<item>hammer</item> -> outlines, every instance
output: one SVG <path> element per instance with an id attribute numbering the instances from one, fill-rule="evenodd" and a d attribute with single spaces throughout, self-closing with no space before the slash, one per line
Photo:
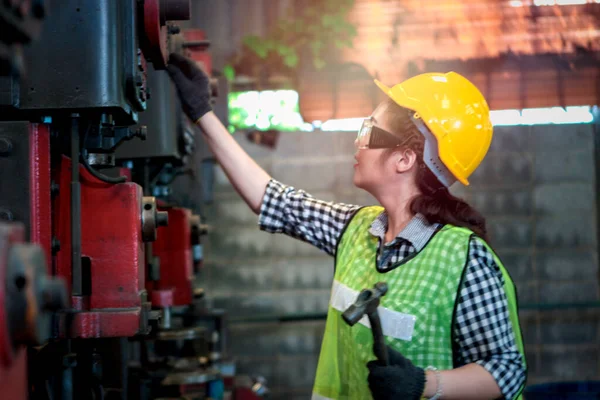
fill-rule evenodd
<path id="1" fill-rule="evenodd" d="M 374 341 L 373 350 L 375 355 L 382 364 L 386 366 L 389 365 L 389 361 L 387 349 L 385 344 L 379 315 L 377 309 L 380 303 L 380 300 L 386 293 L 388 289 L 386 282 L 379 282 L 375 284 L 373 289 L 363 289 L 360 293 L 355 302 L 344 311 L 342 315 L 345 322 L 351 326 L 355 325 L 366 313 L 370 323 Z"/>

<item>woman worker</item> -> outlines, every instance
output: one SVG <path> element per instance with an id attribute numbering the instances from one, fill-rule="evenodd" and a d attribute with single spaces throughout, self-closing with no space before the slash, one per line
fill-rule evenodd
<path id="1" fill-rule="evenodd" d="M 364 120 L 355 143 L 354 184 L 374 196 L 381 206 L 367 207 L 320 201 L 306 193 L 274 180 L 244 152 L 211 110 L 208 77 L 191 60 L 172 54 L 168 71 L 178 90 L 185 113 L 200 126 L 213 153 L 234 187 L 253 211 L 258 214 L 260 228 L 270 233 L 283 233 L 312 244 L 335 257 L 335 273 L 325 332 L 313 392 L 313 399 L 488 399 L 520 397 L 526 377 L 526 366 L 517 312 L 515 288 L 502 263 L 487 243 L 485 219 L 464 201 L 453 196 L 447 189 L 457 180 L 464 184 L 483 159 L 491 142 L 492 130 L 487 103 L 477 88 L 465 78 L 454 72 L 422 74 L 389 88 L 375 81 L 388 97 Z M 390 361 L 388 367 L 375 360 L 372 337 L 368 322 L 351 327 L 342 321 L 341 314 L 356 298 L 360 290 L 384 280 L 389 287 L 379 309 Z"/>

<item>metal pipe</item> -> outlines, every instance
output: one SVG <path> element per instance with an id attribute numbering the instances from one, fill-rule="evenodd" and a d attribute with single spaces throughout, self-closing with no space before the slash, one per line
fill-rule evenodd
<path id="1" fill-rule="evenodd" d="M 171 307 L 168 307 L 168 306 L 163 308 L 162 322 L 161 327 L 164 329 L 170 329 L 171 327 Z"/>
<path id="2" fill-rule="evenodd" d="M 71 115 L 71 145 L 70 149 L 72 166 L 71 167 L 71 180 L 70 184 L 71 192 L 71 213 L 70 217 L 71 233 L 71 251 L 72 273 L 72 295 L 79 296 L 83 295 L 82 284 L 82 271 L 81 248 L 81 189 L 79 179 L 79 157 L 80 151 L 79 114 L 75 113 Z"/>

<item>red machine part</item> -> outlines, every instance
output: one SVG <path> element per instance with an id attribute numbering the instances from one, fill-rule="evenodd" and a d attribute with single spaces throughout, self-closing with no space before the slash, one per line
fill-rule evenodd
<path id="1" fill-rule="evenodd" d="M 141 39 L 142 49 L 145 56 L 153 63 L 155 70 L 165 69 L 168 61 L 168 44 L 169 28 L 165 21 L 178 20 L 189 20 L 191 8 L 190 0 L 144 0 L 143 5 L 143 19 L 144 35 Z"/>
<path id="2" fill-rule="evenodd" d="M 39 244 L 43 249 L 46 256 L 46 260 L 52 260 L 51 245 L 51 180 L 50 173 L 51 169 L 50 164 L 50 134 L 48 125 L 34 123 L 29 125 L 30 145 L 29 149 L 30 171 L 30 240 L 34 243 Z M 48 275 L 52 274 L 51 267 L 51 263 L 47 263 L 48 271 Z"/>
<path id="3" fill-rule="evenodd" d="M 157 289 L 151 289 L 150 295 L 150 299 L 153 306 L 162 308 L 169 307 L 174 305 L 173 294 L 173 289 L 165 289 L 161 290 Z"/>
<path id="4" fill-rule="evenodd" d="M 119 171 L 118 175 L 120 176 L 124 176 L 126 177 L 126 181 L 131 182 L 132 180 L 132 173 L 131 169 L 127 168 L 119 168 L 118 171 Z"/>
<path id="5" fill-rule="evenodd" d="M 253 388 L 247 388 L 243 387 L 241 388 L 235 388 L 234 392 L 233 397 L 234 400 L 259 400 L 263 397 L 256 394 L 252 389 Z"/>
<path id="6" fill-rule="evenodd" d="M 226 386 L 232 390 L 232 400 L 258 400 L 263 398 L 270 392 L 266 386 L 266 382 L 263 377 L 252 378 L 247 375 L 237 375 L 231 379 L 225 379 Z"/>
<path id="7" fill-rule="evenodd" d="M 162 208 L 162 210 L 167 211 L 169 216 L 169 225 L 159 230 L 156 241 L 153 245 L 153 252 L 160 260 L 160 278 L 155 284 L 156 289 L 163 290 L 173 289 L 173 306 L 192 304 L 193 297 L 193 262 L 191 240 L 191 221 L 192 215 L 191 210 L 182 208 Z"/>
<path id="8" fill-rule="evenodd" d="M 25 400 L 28 398 L 27 381 L 27 355 L 26 348 L 24 347 L 18 350 L 10 366 L 5 366 L 0 364 L 0 393 L 2 393 L 3 398 L 14 400 Z"/>
<path id="9" fill-rule="evenodd" d="M 144 286 L 144 244 L 142 238 L 142 223 L 141 219 L 143 196 L 141 187 L 134 183 L 108 184 L 97 179 L 80 166 L 81 200 L 81 228 L 82 258 L 87 262 L 82 262 L 83 287 L 85 292 L 83 296 L 72 296 L 74 312 L 68 327 L 61 323 L 61 336 L 86 338 L 99 337 L 132 336 L 146 329 L 144 320 L 149 304 L 145 302 L 146 292 Z M 55 181 L 59 182 L 60 191 L 54 200 L 53 227 L 55 236 L 60 240 L 61 248 L 56 257 L 56 273 L 65 279 L 70 289 L 72 277 L 71 266 L 70 193 L 70 176 L 71 160 L 63 156 Z M 70 319 L 63 315 L 65 322 Z"/>
<path id="10" fill-rule="evenodd" d="M 212 71 L 212 58 L 208 50 L 210 44 L 206 38 L 206 35 L 204 31 L 199 29 L 188 29 L 183 32 L 185 40 L 184 47 L 186 51 L 185 55 L 197 62 L 204 70 L 207 74 L 211 75 Z"/>

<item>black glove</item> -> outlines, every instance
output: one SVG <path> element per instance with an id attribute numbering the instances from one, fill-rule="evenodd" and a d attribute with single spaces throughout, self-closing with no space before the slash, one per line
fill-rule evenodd
<path id="1" fill-rule="evenodd" d="M 167 68 L 169 74 L 177 89 L 182 105 L 184 111 L 192 121 L 196 122 L 201 117 L 213 109 L 210 104 L 211 94 L 209 77 L 202 69 L 198 67 L 194 61 L 175 53 L 171 53 L 169 60 L 169 64 Z"/>
<path id="2" fill-rule="evenodd" d="M 425 373 L 424 369 L 417 367 L 400 353 L 387 346 L 390 366 L 384 366 L 378 361 L 371 361 L 366 364 L 370 372 L 368 378 L 368 384 L 374 400 L 389 400 L 393 399 L 412 400 L 419 400 L 424 392 L 425 384 Z"/>

